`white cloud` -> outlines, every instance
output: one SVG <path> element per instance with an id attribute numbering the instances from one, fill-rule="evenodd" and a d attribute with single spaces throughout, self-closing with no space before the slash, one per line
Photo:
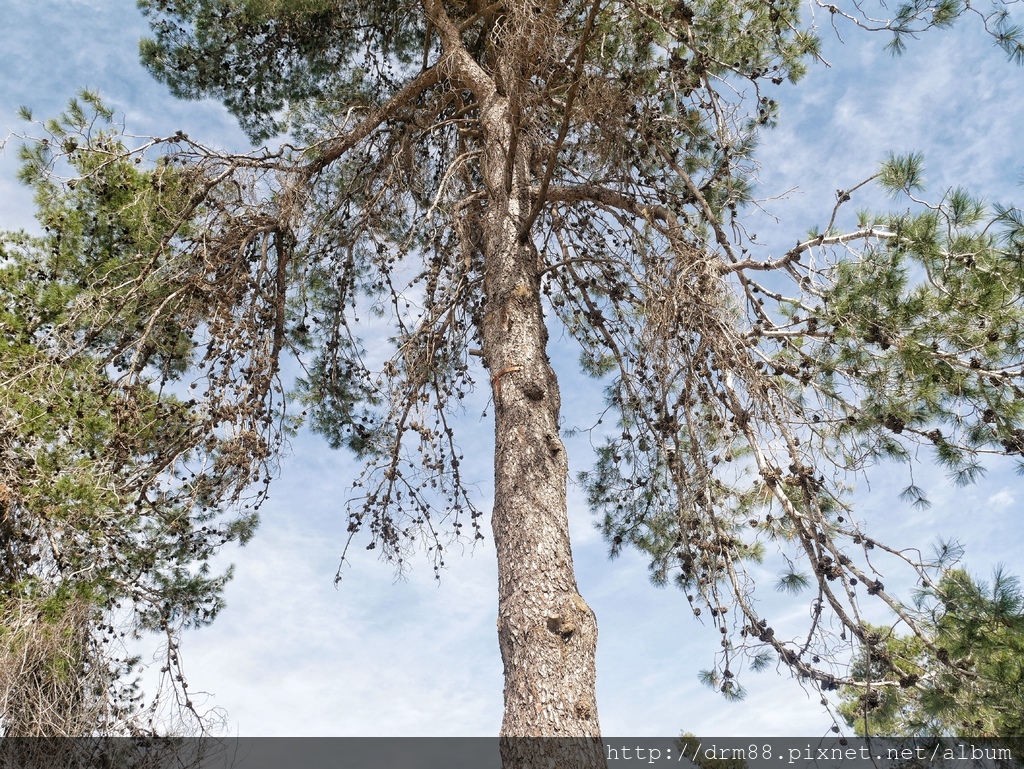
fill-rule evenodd
<path id="1" fill-rule="evenodd" d="M 987 498 L 987 506 L 994 511 L 1004 512 L 1008 510 L 1015 504 L 1016 498 L 1014 494 L 1008 488 L 1004 488 Z"/>

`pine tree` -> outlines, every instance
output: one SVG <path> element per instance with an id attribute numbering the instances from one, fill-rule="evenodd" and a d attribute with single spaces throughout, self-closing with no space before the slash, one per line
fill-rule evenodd
<path id="1" fill-rule="evenodd" d="M 923 160 L 893 156 L 871 180 L 912 200 L 910 213 L 846 216 L 859 184 L 840 191 L 824 225 L 783 254 L 763 259 L 742 227 L 758 135 L 778 118 L 772 87 L 798 80 L 819 49 L 794 0 L 665 2 L 460 2 L 380 0 L 351 5 L 315 0 L 140 0 L 155 35 L 141 45 L 144 62 L 178 97 L 220 97 L 256 141 L 287 130 L 288 142 L 241 156 L 216 152 L 180 133 L 112 154 L 86 130 L 36 148 L 28 166 L 37 179 L 62 158 L 88 158 L 100 169 L 156 153 L 153 187 L 169 172 L 187 187 L 170 225 L 132 261 L 131 281 L 88 281 L 94 342 L 122 365 L 122 383 L 158 393 L 163 384 L 188 381 L 200 388 L 187 412 L 197 436 L 223 443 L 222 460 L 241 482 L 279 446 L 291 398 L 280 380 L 282 357 L 295 352 L 304 370 L 296 392 L 314 429 L 367 461 L 348 508 L 350 543 L 360 536 L 400 567 L 421 541 L 439 568 L 451 536 L 481 537 L 481 515 L 463 482 L 453 420 L 465 391 L 482 378 L 493 398 L 496 497 L 490 519 L 499 566 L 499 639 L 506 675 L 503 737 L 560 736 L 572 741 L 502 744 L 507 766 L 547 758 L 574 766 L 603 765 L 594 688 L 595 618 L 576 588 L 566 514 L 567 457 L 560 435 L 560 394 L 546 346 L 553 321 L 580 343 L 582 370 L 605 381 L 613 429 L 583 481 L 614 553 L 629 544 L 650 554 L 656 580 L 674 579 L 722 633 L 722 652 L 706 679 L 728 696 L 740 696 L 737 674 L 746 650 L 758 668 L 778 659 L 824 690 L 865 683 L 843 672 L 842 647 L 871 633 L 858 608 L 862 601 L 882 601 L 927 645 L 931 642 L 914 608 L 891 596 L 869 567 L 875 550 L 904 561 L 927 580 L 927 566 L 861 532 L 847 509 L 843 478 L 882 457 L 908 462 L 921 444 L 962 483 L 978 477 L 983 452 L 1019 455 L 1024 447 L 1021 352 L 1023 217 L 1014 207 L 987 207 L 960 189 L 929 205 L 919 200 Z M 814 584 L 810 627 L 802 642 L 787 641 L 756 609 L 745 564 L 762 559 L 771 543 L 789 554 L 786 590 Z M 830 15 L 892 32 L 895 49 L 909 36 L 978 10 L 947 0 L 906 4 L 883 23 L 824 4 Z M 1020 59 L 1019 36 L 997 1 L 983 21 L 1006 51 Z M 212 508 L 224 503 L 219 487 L 201 495 Z M 386 318 L 389 340 L 365 339 Z M 925 506 L 924 492 L 910 484 L 906 498 Z M 970 673 L 951 660 L 950 675 Z"/>
<path id="2" fill-rule="evenodd" d="M 0 734 L 9 737 L 149 733 L 206 728 L 205 716 L 189 697 L 178 651 L 180 631 L 212 622 L 222 604 L 220 594 L 229 574 L 214 574 L 208 561 L 227 541 L 247 539 L 256 521 L 252 514 L 224 520 L 216 506 L 246 492 L 253 477 L 232 470 L 230 456 L 238 448 L 230 441 L 198 431 L 192 403 L 149 380 L 147 386 L 125 375 L 136 355 L 144 356 L 150 372 L 164 371 L 163 385 L 186 370 L 192 342 L 180 326 L 182 306 L 173 325 L 162 322 L 152 310 L 171 298 L 165 288 L 149 282 L 139 254 L 154 253 L 188 199 L 189 185 L 175 168 L 136 169 L 115 134 L 98 127 L 112 115 L 87 91 L 46 127 L 52 139 L 22 150 L 23 180 L 35 187 L 42 237 L 0 232 L 0 320 L 4 349 L 0 364 L 0 661 Z M 163 679 L 169 686 L 162 707 L 158 695 L 145 700 L 137 682 L 139 660 L 127 651 L 131 638 L 149 630 L 165 634 Z M 52 153 L 51 140 L 81 180 L 61 186 L 40 173 Z M 112 344 L 126 327 L 147 331 L 147 350 L 116 350 Z M 80 151 L 76 134 L 92 128 Z"/>

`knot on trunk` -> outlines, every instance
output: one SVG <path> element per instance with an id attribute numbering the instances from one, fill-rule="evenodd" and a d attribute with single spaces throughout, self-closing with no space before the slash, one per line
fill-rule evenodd
<path id="1" fill-rule="evenodd" d="M 548 630 L 555 634 L 560 635 L 563 641 L 569 641 L 576 630 L 576 624 L 572 616 L 563 616 L 561 613 L 547 616 L 547 626 Z"/>
<path id="2" fill-rule="evenodd" d="M 536 381 L 531 380 L 523 385 L 522 390 L 525 396 L 532 401 L 540 401 L 544 399 L 545 391 L 543 387 Z"/>
<path id="3" fill-rule="evenodd" d="M 547 629 L 552 633 L 560 636 L 563 641 L 568 642 L 582 625 L 592 618 L 592 613 L 588 605 L 577 592 L 562 600 L 560 605 L 555 610 L 548 613 L 546 621 Z"/>
<path id="4" fill-rule="evenodd" d="M 562 449 L 561 442 L 556 435 L 550 434 L 545 434 L 544 440 L 549 451 L 553 454 L 559 453 Z"/>

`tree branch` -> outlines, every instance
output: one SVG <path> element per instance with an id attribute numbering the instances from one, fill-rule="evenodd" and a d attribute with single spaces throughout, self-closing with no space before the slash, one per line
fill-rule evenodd
<path id="1" fill-rule="evenodd" d="M 566 97 L 562 120 L 557 138 L 549 153 L 544 175 L 528 216 L 521 226 L 517 236 L 521 243 L 525 240 L 547 198 L 547 192 L 555 169 L 558 154 L 566 138 L 570 123 L 572 110 L 577 96 L 584 68 L 586 48 L 592 33 L 597 14 L 601 6 L 601 0 L 595 0 L 589 13 L 579 46 L 573 81 Z"/>
<path id="2" fill-rule="evenodd" d="M 822 235 L 798 244 L 784 255 L 776 260 L 761 261 L 749 259 L 728 264 L 721 264 L 720 269 L 722 274 L 750 269 L 751 270 L 768 271 L 787 266 L 798 259 L 800 255 L 814 247 L 842 244 L 861 239 L 877 238 L 885 240 L 896 237 L 895 233 L 869 227 L 849 233 L 833 236 L 826 236 Z"/>
<path id="3" fill-rule="evenodd" d="M 302 170 L 306 179 L 315 176 L 341 157 L 370 134 L 385 121 L 394 116 L 399 109 L 407 105 L 422 92 L 442 81 L 445 76 L 443 59 L 433 66 L 423 71 L 386 102 L 373 110 L 347 133 L 332 140 L 322 154 L 313 160 Z"/>

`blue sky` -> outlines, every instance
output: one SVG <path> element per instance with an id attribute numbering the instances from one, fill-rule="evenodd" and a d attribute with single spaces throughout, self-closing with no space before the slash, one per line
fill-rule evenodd
<path id="1" fill-rule="evenodd" d="M 228 607 L 214 625 L 188 636 L 184 650 L 191 686 L 211 693 L 208 703 L 226 710 L 228 731 L 252 736 L 494 735 L 500 726 L 502 673 L 495 635 L 496 581 L 493 549 L 488 542 L 450 559 L 438 585 L 425 558 L 402 580 L 359 548 L 337 589 L 332 582 L 344 539 L 343 500 L 359 466 L 311 435 L 296 439 L 264 510 L 263 525 L 251 545 L 228 553 L 237 573 L 227 592 Z M 798 87 L 780 87 L 781 127 L 767 136 L 761 148 L 763 195 L 767 212 L 749 226 L 774 254 L 789 247 L 811 227 L 826 222 L 836 193 L 871 174 L 889 150 L 925 152 L 929 190 L 936 197 L 949 186 L 964 185 L 991 200 L 1021 201 L 1018 127 L 1024 125 L 1024 73 L 990 45 L 970 18 L 959 30 L 927 34 L 896 61 L 882 50 L 886 38 L 845 30 L 845 46 L 825 27 L 827 67 L 817 65 Z M 711 663 L 719 635 L 696 622 L 680 592 L 649 585 L 643 560 L 630 554 L 610 562 L 578 490 L 571 490 L 571 521 L 580 590 L 599 616 L 598 695 L 603 730 L 608 735 L 672 735 L 683 729 L 706 735 L 806 736 L 824 734 L 831 725 L 814 692 L 805 692 L 783 672 L 746 676 L 748 700 L 732 705 L 698 683 L 697 671 Z M 131 134 L 166 134 L 181 129 L 210 145 L 243 149 L 247 142 L 225 110 L 217 104 L 175 102 L 137 63 L 137 40 L 147 29 L 132 0 L 2 0 L 0 14 L 6 47 L 0 63 L 0 130 L 23 131 L 14 109 L 26 104 L 40 117 L 53 116 L 82 85 L 95 89 L 123 116 Z M 984 576 L 997 561 L 1023 573 L 1019 477 L 1000 465 L 978 486 L 955 490 L 935 471 L 919 470 L 918 484 L 928 486 L 934 505 L 922 513 L 897 499 L 905 479 L 887 467 L 871 473 L 854 498 L 857 518 L 895 545 L 927 547 L 939 534 L 962 539 L 971 571 Z M 483 417 L 485 397 L 478 391 L 467 403 L 460 444 L 476 462 L 462 469 L 478 483 L 480 508 L 489 509 L 491 422 Z M 567 426 L 584 426 L 600 404 L 600 390 L 574 373 L 574 353 L 554 335 L 553 358 L 562 378 Z M 14 181 L 16 162 L 12 142 L 0 157 L 0 228 L 33 228 L 31 195 Z M 584 438 L 567 442 L 574 472 L 587 466 L 590 448 Z M 764 584 L 761 595 L 772 601 L 771 585 Z M 794 619 L 807 608 L 793 604 Z"/>

